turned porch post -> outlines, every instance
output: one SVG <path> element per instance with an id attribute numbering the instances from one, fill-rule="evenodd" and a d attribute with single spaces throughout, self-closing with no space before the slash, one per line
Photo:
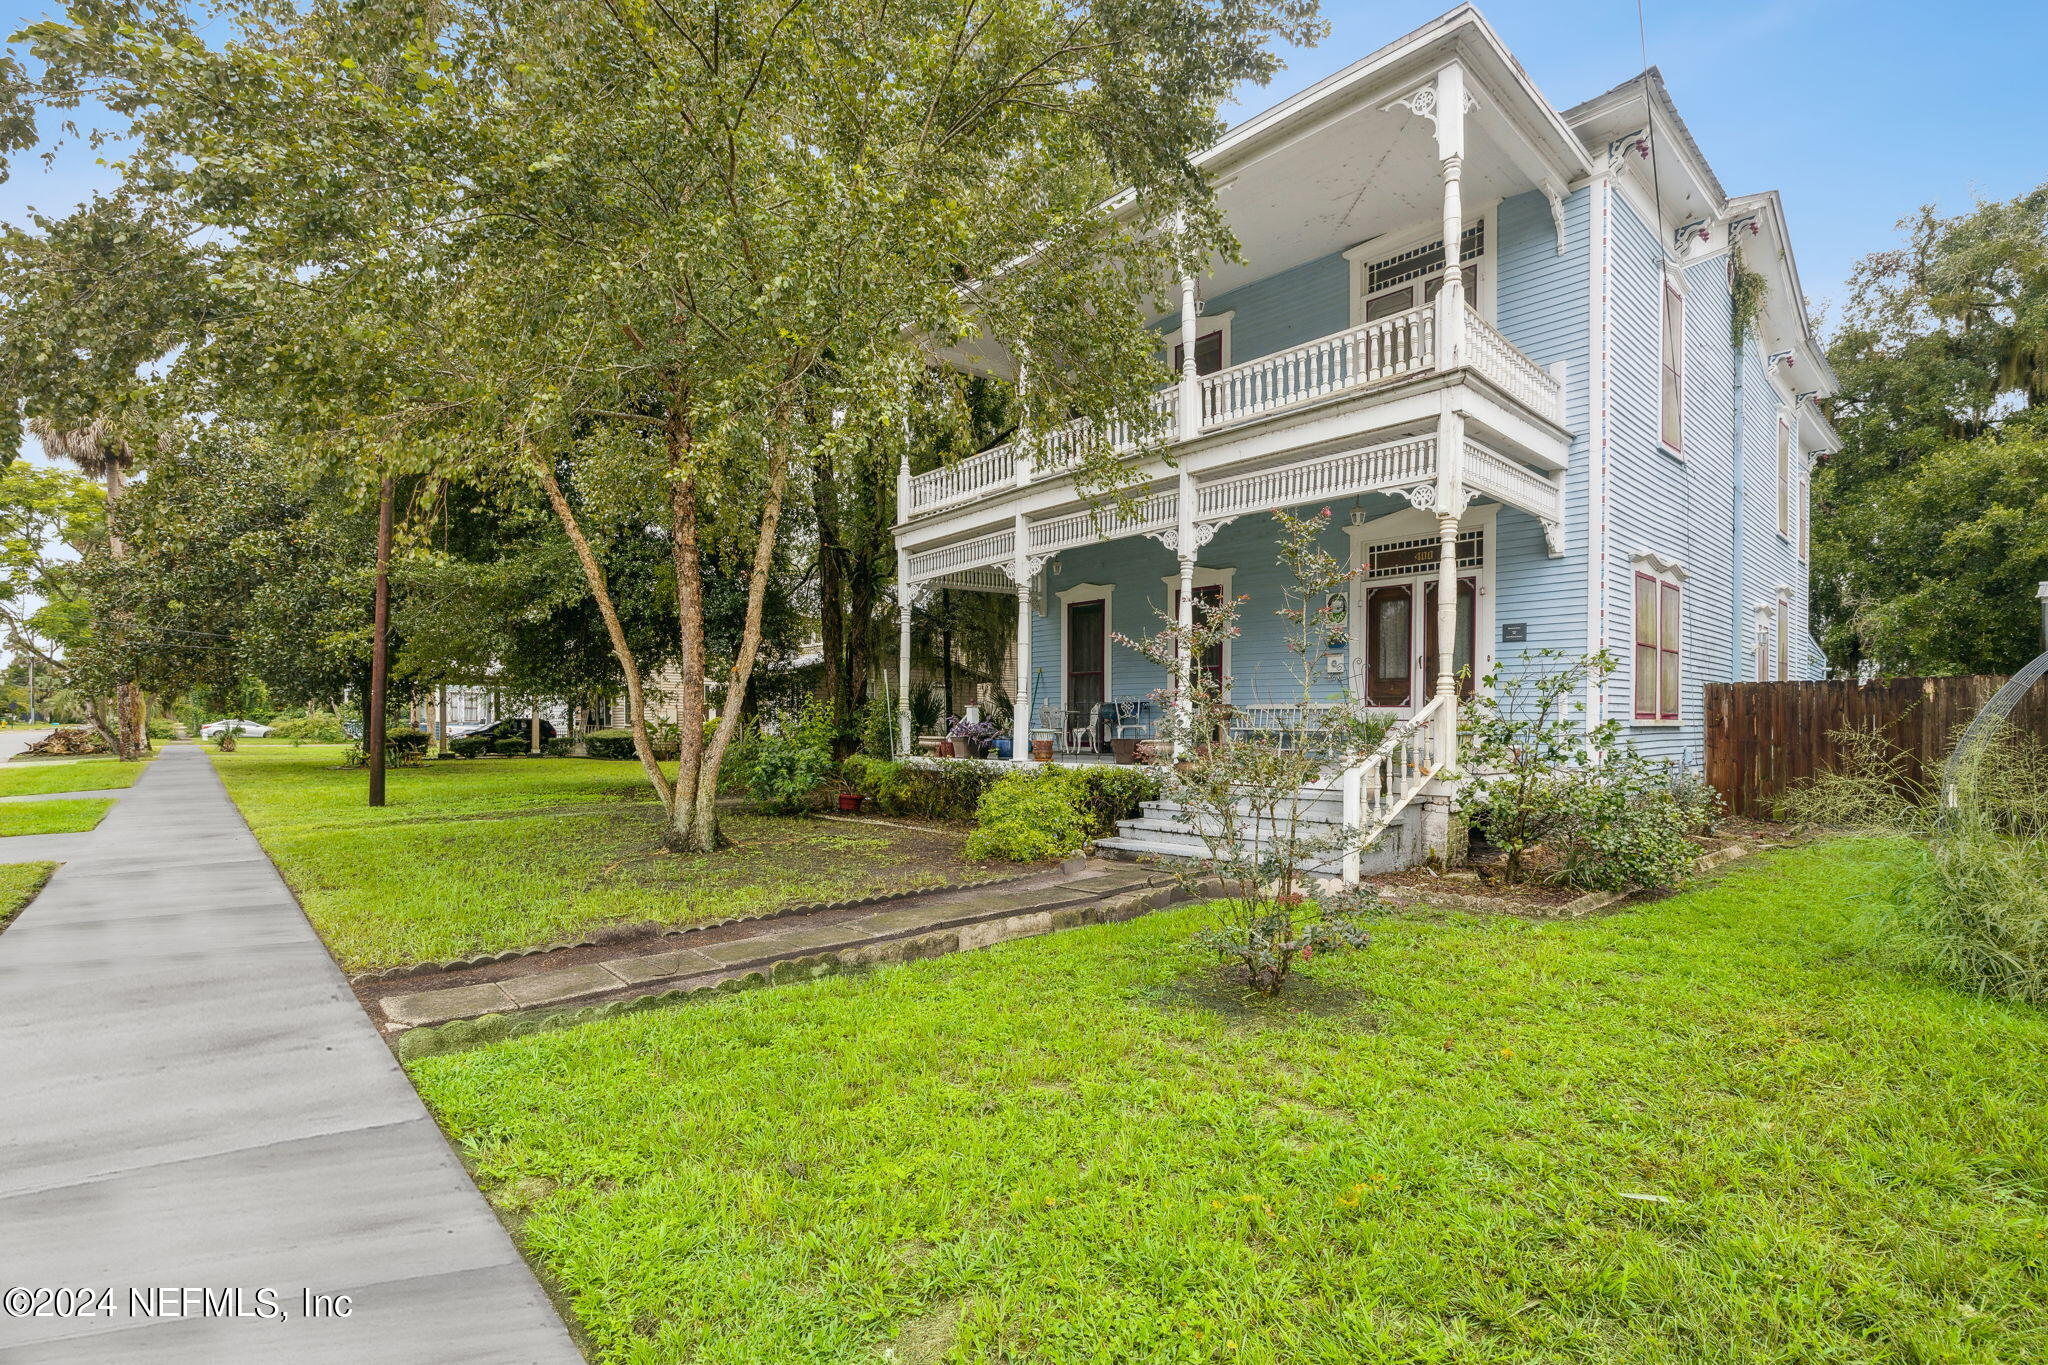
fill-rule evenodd
<path id="1" fill-rule="evenodd" d="M 910 699 L 912 620 L 915 592 L 908 580 L 907 555 L 899 549 L 897 567 L 897 592 L 899 639 L 897 717 L 899 737 L 899 758 L 907 758 L 914 753 Z"/>
<path id="2" fill-rule="evenodd" d="M 1014 555 L 1008 571 L 1017 593 L 1016 686 L 1012 710 L 1012 762 L 1030 762 L 1032 650 L 1032 581 L 1035 567 L 1029 559 L 1028 524 L 1022 513 L 1014 517 Z"/>
<path id="3" fill-rule="evenodd" d="M 1192 274 L 1184 273 L 1180 279 L 1181 342 L 1182 354 L 1179 382 L 1179 437 L 1183 440 L 1192 439 L 1201 429 L 1202 421 L 1196 348 L 1199 325 L 1199 302 L 1196 279 Z M 1177 216 L 1175 222 L 1177 233 L 1184 227 L 1184 220 Z"/>
<path id="4" fill-rule="evenodd" d="M 1194 715 L 1193 683 L 1196 665 L 1191 638 L 1195 609 L 1194 579 L 1196 564 L 1193 481 L 1184 470 L 1178 475 L 1177 517 L 1173 547 L 1178 557 L 1179 592 L 1175 621 L 1181 640 L 1175 680 L 1175 708 L 1177 720 L 1177 737 L 1174 748 L 1175 757 L 1181 756 L 1191 731 Z"/>
<path id="5" fill-rule="evenodd" d="M 1436 670 L 1435 697 L 1443 702 L 1447 718 L 1440 723 L 1439 764 L 1447 770 L 1457 762 L 1457 729 L 1455 718 L 1458 684 L 1454 671 L 1458 607 L 1458 540 L 1466 496 L 1461 482 L 1465 431 L 1463 415 L 1447 406 L 1438 419 L 1436 508 L 1439 538 L 1436 619 Z"/>
<path id="6" fill-rule="evenodd" d="M 1461 184 L 1464 143 L 1464 121 L 1468 100 L 1462 66 L 1452 63 L 1438 72 L 1427 108 L 1434 124 L 1442 179 L 1442 222 L 1444 274 L 1436 303 L 1436 344 L 1440 368 L 1447 369 L 1464 364 L 1463 345 L 1465 323 L 1461 252 L 1463 225 Z"/>

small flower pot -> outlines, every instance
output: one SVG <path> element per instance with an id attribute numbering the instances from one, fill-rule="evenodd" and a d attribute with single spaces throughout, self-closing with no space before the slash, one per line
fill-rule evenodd
<path id="1" fill-rule="evenodd" d="M 1034 762 L 1046 763 L 1052 761 L 1053 751 L 1053 740 L 1049 739 L 1031 739 L 1030 746 L 1031 757 Z"/>
<path id="2" fill-rule="evenodd" d="M 865 794 L 852 792 L 844 792 L 837 795 L 838 810 L 844 813 L 858 813 L 866 799 Z"/>
<path id="3" fill-rule="evenodd" d="M 941 739 L 938 743 L 937 750 L 938 756 L 942 758 L 950 758 L 955 756 L 955 742 L 950 739 Z"/>

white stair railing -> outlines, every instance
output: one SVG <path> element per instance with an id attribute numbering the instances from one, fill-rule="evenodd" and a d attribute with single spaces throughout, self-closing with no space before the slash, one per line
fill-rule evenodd
<path id="1" fill-rule="evenodd" d="M 1397 725 L 1371 754 L 1345 770 L 1340 779 L 1343 824 L 1350 833 L 1343 856 L 1343 881 L 1354 886 L 1360 879 L 1361 855 L 1442 770 L 1449 728 L 1456 725 L 1456 697 L 1436 696 L 1413 717 Z"/>

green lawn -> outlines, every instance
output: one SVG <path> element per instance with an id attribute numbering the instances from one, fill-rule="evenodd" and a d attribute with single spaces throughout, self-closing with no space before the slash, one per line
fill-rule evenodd
<path id="1" fill-rule="evenodd" d="M 410 1064 L 417 1085 L 581 1318 L 604 1362 L 914 1361 L 1601 1362 L 2040 1361 L 2048 1346 L 2048 1016 L 1882 969 L 1858 945 L 1859 904 L 1915 853 L 1903 844 L 1845 840 L 1736 864 L 1718 884 L 1603 919 L 1542 924 L 1496 918 L 1388 922 L 1363 954 L 1317 958 L 1301 1014 L 1230 1009 L 1188 986 L 1207 970 L 1182 946 L 1207 913 L 1197 907 L 877 972 L 615 1019 Z"/>
<path id="2" fill-rule="evenodd" d="M 449 760 L 389 772 L 388 806 L 376 812 L 365 807 L 365 773 L 338 768 L 341 746 L 246 746 L 212 757 L 230 792 L 338 958 L 352 971 L 556 942 L 608 922 L 655 920 L 677 924 L 1000 874 L 1017 868 L 965 862 L 960 855 L 964 835 L 735 814 L 726 823 L 734 846 L 702 858 L 671 855 L 660 847 L 660 809 L 638 763 L 565 758 Z"/>
<path id="3" fill-rule="evenodd" d="M 110 798 L 0 803 L 0 837 L 89 831 L 96 826 L 115 802 Z"/>
<path id="4" fill-rule="evenodd" d="M 33 795 L 63 792 L 127 788 L 133 785 L 147 768 L 147 761 L 124 763 L 112 758 L 87 757 L 47 760 L 24 760 L 0 764 L 0 796 Z"/>
<path id="5" fill-rule="evenodd" d="M 38 893 L 59 864 L 52 862 L 29 862 L 13 864 L 0 864 L 0 930 L 4 928 Z"/>

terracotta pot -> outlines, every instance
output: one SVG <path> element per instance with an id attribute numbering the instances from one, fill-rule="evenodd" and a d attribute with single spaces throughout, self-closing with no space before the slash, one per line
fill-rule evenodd
<path id="1" fill-rule="evenodd" d="M 955 756 L 955 743 L 950 739 L 942 739 L 938 742 L 937 751 L 939 757 L 948 758 Z"/>
<path id="2" fill-rule="evenodd" d="M 1135 764 L 1140 761 L 1139 746 L 1144 741 L 1134 738 L 1112 738 L 1110 742 L 1115 762 L 1122 765 Z"/>
<path id="3" fill-rule="evenodd" d="M 866 798 L 865 794 L 852 792 L 843 792 L 838 795 L 838 809 L 845 813 L 858 813 Z"/>
<path id="4" fill-rule="evenodd" d="M 1049 739 L 1033 739 L 1030 743 L 1031 757 L 1033 761 L 1042 763 L 1051 761 L 1053 752 L 1053 741 Z"/>

